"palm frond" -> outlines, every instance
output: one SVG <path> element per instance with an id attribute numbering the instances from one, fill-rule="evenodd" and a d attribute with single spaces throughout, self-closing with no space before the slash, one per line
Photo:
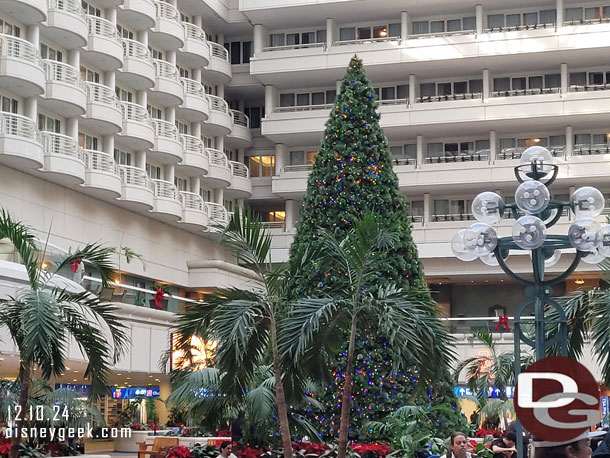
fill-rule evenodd
<path id="1" fill-rule="evenodd" d="M 116 251 L 111 248 L 105 247 L 97 243 L 90 243 L 72 253 L 60 261 L 56 269 L 56 272 L 61 270 L 62 268 L 72 264 L 75 260 L 81 260 L 89 264 L 99 273 L 102 283 L 102 287 L 106 287 L 114 275 L 114 270 L 111 257 L 112 253 Z"/>
<path id="2" fill-rule="evenodd" d="M 38 289 L 38 250 L 35 243 L 35 238 L 29 227 L 13 219 L 11 215 L 4 209 L 0 209 L 0 239 L 7 238 L 15 247 L 26 269 L 31 288 L 35 290 Z"/>

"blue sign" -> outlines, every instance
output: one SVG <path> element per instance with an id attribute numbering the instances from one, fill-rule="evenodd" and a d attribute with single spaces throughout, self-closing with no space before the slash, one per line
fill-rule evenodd
<path id="1" fill-rule="evenodd" d="M 455 393 L 459 397 L 466 397 L 475 395 L 469 387 L 463 386 L 458 386 L 453 388 Z M 500 388 L 494 387 L 489 387 L 487 395 L 488 398 L 499 398 L 501 392 Z M 512 399 L 514 392 L 514 387 L 509 386 L 505 388 L 505 394 L 508 399 Z"/>
<path id="2" fill-rule="evenodd" d="M 602 422 L 604 426 L 607 426 L 609 422 L 608 420 L 609 410 L 609 397 L 607 396 L 602 396 L 600 397 L 601 403 L 601 410 Z"/>
<path id="3" fill-rule="evenodd" d="M 68 389 L 74 391 L 84 396 L 84 397 L 88 397 L 90 395 L 91 391 L 91 385 L 71 384 L 56 383 L 55 385 L 55 389 Z"/>
<path id="4" fill-rule="evenodd" d="M 125 399 L 148 398 L 155 398 L 160 396 L 160 391 L 159 387 L 134 387 L 130 388 L 112 388 L 112 399 Z"/>

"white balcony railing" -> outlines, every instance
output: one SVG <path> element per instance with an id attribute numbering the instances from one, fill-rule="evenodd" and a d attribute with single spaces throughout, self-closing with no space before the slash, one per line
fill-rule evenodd
<path id="1" fill-rule="evenodd" d="M 156 197 L 171 199 L 175 200 L 179 200 L 179 194 L 177 189 L 174 183 L 158 179 L 151 179 L 152 186 L 154 193 Z"/>
<path id="2" fill-rule="evenodd" d="M 176 126 L 170 122 L 164 120 L 156 119 L 152 119 L 152 123 L 155 131 L 155 136 L 177 140 L 178 140 L 178 132 Z"/>
<path id="3" fill-rule="evenodd" d="M 222 167 L 229 168 L 228 159 L 224 152 L 214 149 L 210 148 L 206 148 L 207 153 L 208 152 L 210 164 Z"/>
<path id="4" fill-rule="evenodd" d="M 187 22 L 183 23 L 185 30 L 185 37 L 188 38 L 198 40 L 203 42 L 207 42 L 206 35 L 203 29 L 191 23 Z"/>
<path id="5" fill-rule="evenodd" d="M 71 137 L 61 134 L 43 131 L 41 135 L 42 142 L 45 153 L 46 154 L 62 156 L 70 156 L 84 162 L 84 155 L 82 151 L 78 146 L 77 142 Z"/>
<path id="6" fill-rule="evenodd" d="M 213 109 L 211 110 L 222 112 L 228 115 L 229 113 L 229 108 L 227 102 L 222 98 L 217 96 L 211 95 L 207 95 L 208 101 L 209 99 L 210 109 Z"/>
<path id="7" fill-rule="evenodd" d="M 227 224 L 229 220 L 228 212 L 223 205 L 218 204 L 210 202 L 205 202 L 210 219 L 215 223 L 220 224 Z"/>
<path id="8" fill-rule="evenodd" d="M 111 88 L 102 84 L 90 82 L 85 82 L 85 88 L 87 96 L 88 101 L 110 105 L 118 109 L 122 109 L 118 98 L 114 92 Z"/>
<path id="9" fill-rule="evenodd" d="M 313 164 L 302 164 L 300 165 L 290 165 L 284 166 L 283 171 L 286 172 L 300 172 L 304 171 L 308 172 L 312 170 L 313 166 Z"/>
<path id="10" fill-rule="evenodd" d="M 178 82 L 180 79 L 179 72 L 176 66 L 168 62 L 158 59 L 153 59 L 153 64 L 155 68 L 155 73 L 157 77 L 163 77 L 177 80 Z"/>
<path id="11" fill-rule="evenodd" d="M 79 88 L 84 89 L 84 84 L 80 77 L 80 75 L 74 67 L 65 63 L 46 59 L 42 61 L 45 72 L 47 81 L 59 82 L 71 85 Z"/>
<path id="12" fill-rule="evenodd" d="M 170 4 L 164 1 L 155 1 L 156 12 L 156 16 L 159 18 L 171 19 L 176 21 L 181 22 L 180 14 L 177 8 Z"/>
<path id="13" fill-rule="evenodd" d="M 148 48 L 142 43 L 138 41 L 130 39 L 123 38 L 122 41 L 123 49 L 123 53 L 124 57 L 128 57 L 135 58 L 143 60 L 150 60 L 150 54 Z"/>
<path id="14" fill-rule="evenodd" d="M 26 40 L 9 35 L 0 34 L 0 57 L 8 57 L 20 59 L 42 67 L 42 61 L 38 49 L 32 44 Z"/>
<path id="15" fill-rule="evenodd" d="M 242 111 L 234 110 L 230 110 L 233 121 L 234 124 L 249 128 L 249 120 L 248 116 L 241 112 Z"/>
<path id="16" fill-rule="evenodd" d="M 229 163 L 231 170 L 231 174 L 234 176 L 244 178 L 249 178 L 249 170 L 246 165 L 242 163 L 234 161 L 229 161 Z"/>
<path id="17" fill-rule="evenodd" d="M 35 123 L 29 118 L 21 115 L 0 111 L 0 134 L 5 135 L 12 135 L 35 140 L 39 140 L 39 134 Z"/>
<path id="18" fill-rule="evenodd" d="M 196 96 L 201 98 L 205 98 L 205 89 L 203 85 L 199 82 L 188 78 L 180 78 L 184 89 L 185 94 Z"/>
<path id="19" fill-rule="evenodd" d="M 184 191 L 179 191 L 179 199 L 184 208 L 188 210 L 194 210 L 202 212 L 207 214 L 207 207 L 201 196 L 195 193 L 188 192 Z"/>
<path id="20" fill-rule="evenodd" d="M 123 117 L 128 120 L 143 123 L 150 124 L 151 120 L 146 108 L 138 104 L 134 103 L 121 101 L 120 104 Z"/>
<path id="21" fill-rule="evenodd" d="M 90 150 L 83 150 L 86 167 L 92 171 L 109 173 L 120 176 L 119 167 L 112 156 L 102 151 Z"/>
<path id="22" fill-rule="evenodd" d="M 214 57 L 225 60 L 225 61 L 229 62 L 229 58 L 228 51 L 221 45 L 217 43 L 213 42 L 209 42 L 210 47 L 211 51 L 211 56 Z"/>
<path id="23" fill-rule="evenodd" d="M 120 43 L 121 39 L 115 25 L 110 21 L 100 17 L 91 15 L 86 16 L 88 26 L 88 30 L 89 34 L 94 35 L 100 36 L 105 38 L 112 39 Z"/>
<path id="24" fill-rule="evenodd" d="M 55 11 L 53 10 L 61 11 L 66 13 L 70 13 L 83 19 L 87 18 L 81 4 L 81 2 L 77 0 L 48 0 L 47 3 L 49 11 Z"/>
<path id="25" fill-rule="evenodd" d="M 340 46 L 342 45 L 363 44 L 394 41 L 399 41 L 401 37 L 382 37 L 378 38 L 357 39 L 349 40 L 344 40 L 336 41 L 332 44 Z"/>
<path id="26" fill-rule="evenodd" d="M 274 112 L 291 112 L 302 111 L 325 110 L 329 110 L 333 108 L 335 104 L 322 104 L 318 105 L 308 105 L 296 106 L 278 107 L 274 108 Z"/>
<path id="27" fill-rule="evenodd" d="M 321 47 L 325 47 L 327 43 L 320 42 L 318 43 L 310 43 L 290 45 L 272 46 L 263 48 L 263 52 L 272 51 L 290 50 L 297 49 L 310 48 Z"/>
<path id="28" fill-rule="evenodd" d="M 200 138 L 189 135 L 183 134 L 179 136 L 183 148 L 185 152 L 199 154 L 206 156 L 209 156 L 204 146 L 203 142 Z"/>
<path id="29" fill-rule="evenodd" d="M 123 184 L 135 186 L 145 187 L 150 189 L 154 191 L 152 184 L 145 170 L 141 169 L 137 167 L 125 165 L 119 165 L 119 175 L 123 183 Z"/>

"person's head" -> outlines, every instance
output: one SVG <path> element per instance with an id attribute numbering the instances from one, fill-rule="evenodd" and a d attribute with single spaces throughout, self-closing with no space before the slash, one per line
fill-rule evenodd
<path id="1" fill-rule="evenodd" d="M 509 447 L 514 447 L 516 442 L 516 433 L 512 432 L 508 432 L 503 439 L 506 446 Z"/>
<path id="2" fill-rule="evenodd" d="M 590 445 L 590 439 L 585 438 L 574 442 L 551 447 L 536 447 L 535 452 L 535 458 L 591 458 L 592 452 Z"/>
<path id="3" fill-rule="evenodd" d="M 231 454 L 232 450 L 232 443 L 229 441 L 223 441 L 220 446 L 220 453 L 223 457 L 227 457 Z"/>
<path id="4" fill-rule="evenodd" d="M 460 458 L 465 458 L 467 452 L 467 448 L 468 442 L 465 434 L 461 432 L 456 432 L 451 435 L 450 440 L 450 451 L 453 457 Z"/>

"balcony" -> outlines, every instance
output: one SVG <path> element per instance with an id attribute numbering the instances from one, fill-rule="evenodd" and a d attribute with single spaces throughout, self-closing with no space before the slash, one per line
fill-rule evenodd
<path id="1" fill-rule="evenodd" d="M 152 119 L 154 131 L 154 143 L 152 149 L 147 155 L 153 160 L 166 164 L 174 164 L 179 163 L 182 159 L 182 146 L 179 139 L 176 126 L 170 122 L 158 119 Z"/>
<path id="2" fill-rule="evenodd" d="M 185 35 L 184 45 L 180 50 L 178 58 L 179 63 L 191 68 L 201 68 L 207 66 L 210 62 L 210 47 L 208 44 L 204 30 L 193 24 L 186 22 L 184 23 Z"/>
<path id="3" fill-rule="evenodd" d="M 154 2 L 151 0 L 124 0 L 120 6 L 119 4 L 119 13 L 120 19 L 126 22 L 137 30 L 145 30 L 154 27 L 156 15 L 156 8 Z"/>
<path id="4" fill-rule="evenodd" d="M 153 63 L 155 70 L 155 86 L 149 94 L 150 99 L 164 106 L 174 106 L 182 104 L 184 100 L 183 88 L 177 67 L 168 62 L 157 59 L 153 59 Z"/>
<path id="5" fill-rule="evenodd" d="M 221 97 L 211 95 L 207 95 L 210 111 L 209 119 L 204 124 L 205 132 L 212 136 L 223 136 L 228 135 L 231 131 L 233 123 L 233 120 L 231 116 L 227 102 Z"/>
<path id="6" fill-rule="evenodd" d="M 41 132 L 41 136 L 44 152 L 44 166 L 45 178 L 49 179 L 63 186 L 74 186 L 85 182 L 85 162 L 83 153 L 74 139 L 68 136 L 51 132 Z"/>
<path id="7" fill-rule="evenodd" d="M 252 135 L 249 126 L 249 119 L 245 114 L 237 110 L 230 110 L 232 121 L 232 127 L 231 132 L 228 136 L 229 143 L 238 148 L 246 148 L 252 145 Z"/>
<path id="8" fill-rule="evenodd" d="M 43 147 L 39 140 L 39 135 L 35 123 L 30 119 L 24 116 L 0 111 L 0 163 L 19 170 L 28 169 L 38 169 L 44 165 L 44 158 Z"/>
<path id="9" fill-rule="evenodd" d="M 48 17 L 45 25 L 45 35 L 60 46 L 67 49 L 80 48 L 87 44 L 88 33 L 88 29 L 86 17 L 80 2 L 76 0 L 48 0 Z"/>
<path id="10" fill-rule="evenodd" d="M 3 10 L 17 21 L 25 24 L 32 23 L 37 23 L 45 21 L 47 18 L 47 4 L 46 0 L 12 0 L 10 1 L 3 2 Z"/>
<path id="11" fill-rule="evenodd" d="M 87 15 L 88 33 L 88 42 L 86 47 L 82 53 L 82 57 L 86 60 L 96 65 L 100 70 L 105 71 L 115 70 L 121 68 L 123 64 L 123 47 L 121 39 L 115 26 L 112 22 L 98 16 Z"/>
<path id="12" fill-rule="evenodd" d="M 179 225 L 191 230 L 198 232 L 202 230 L 207 230 L 208 226 L 208 208 L 200 195 L 190 192 L 180 191 L 179 196 L 182 207 L 182 219 Z"/>
<path id="13" fill-rule="evenodd" d="M 156 179 L 152 179 L 151 182 L 154 192 L 154 197 L 153 212 L 156 218 L 169 222 L 174 222 L 179 221 L 182 217 L 183 210 L 178 191 L 174 183 Z"/>
<path id="14" fill-rule="evenodd" d="M 249 198 L 252 194 L 252 185 L 250 179 L 248 168 L 242 163 L 234 161 L 229 161 L 231 171 L 232 179 L 231 185 L 226 190 L 226 195 L 237 198 Z"/>
<path id="15" fill-rule="evenodd" d="M 209 117 L 209 103 L 205 93 L 205 90 L 202 84 L 194 80 L 186 78 L 181 78 L 182 84 L 184 91 L 184 102 L 177 109 L 177 113 L 180 118 L 192 122 L 199 122 L 206 121 Z"/>
<path id="16" fill-rule="evenodd" d="M 162 44 L 164 49 L 171 50 L 176 50 L 184 45 L 184 39 L 185 33 L 180 16 L 179 11 L 172 5 L 161 0 L 155 0 L 156 14 L 156 22 L 152 31 L 154 36 L 151 36 L 151 41 Z"/>
<path id="17" fill-rule="evenodd" d="M 0 87 L 10 88 L 13 93 L 23 97 L 30 97 L 39 95 L 44 92 L 46 84 L 46 80 L 41 58 L 39 52 L 36 47 L 26 40 L 8 35 L 0 34 Z"/>
<path id="18" fill-rule="evenodd" d="M 145 170 L 136 167 L 124 165 L 119 165 L 119 174 L 122 184 L 120 202 L 122 206 L 133 211 L 147 211 L 153 209 L 154 197 L 154 188 Z"/>
<path id="19" fill-rule="evenodd" d="M 205 182 L 211 184 L 209 185 L 215 188 L 223 188 L 231 184 L 232 178 L 231 168 L 230 168 L 227 157 L 224 152 L 215 149 L 205 148 L 209 156 L 209 173 L 205 178 Z"/>
<path id="20" fill-rule="evenodd" d="M 113 200 L 121 196 L 122 183 L 119 168 L 112 156 L 102 151 L 88 150 L 83 150 L 86 167 L 84 188 L 83 189 L 86 193 L 103 200 Z"/>
<path id="21" fill-rule="evenodd" d="M 205 202 L 205 206 L 207 207 L 208 218 L 210 229 L 210 231 L 215 232 L 219 230 L 212 227 L 218 225 L 222 226 L 226 226 L 229 221 L 229 215 L 227 211 L 223 205 L 218 204 L 210 202 Z"/>
<path id="22" fill-rule="evenodd" d="M 88 127 L 102 135 L 107 135 L 119 133 L 123 124 L 121 106 L 118 99 L 112 89 L 104 85 L 90 82 L 84 82 L 87 96 L 87 108 L 85 116 L 80 122 L 84 127 Z"/>
<path id="23" fill-rule="evenodd" d="M 143 90 L 152 88 L 155 83 L 155 69 L 147 47 L 138 41 L 127 39 L 122 39 L 123 53 L 123 66 L 116 75 L 118 81 L 122 82 L 135 90 Z"/>
<path id="24" fill-rule="evenodd" d="M 122 130 L 116 139 L 117 143 L 130 149 L 137 151 L 151 148 L 154 144 L 154 138 L 155 132 L 149 115 L 145 107 L 134 103 L 120 101 L 123 117 Z"/>
<path id="25" fill-rule="evenodd" d="M 60 62 L 49 60 L 44 60 L 43 64 L 46 76 L 46 90 L 44 96 L 39 102 L 42 107 L 48 108 L 64 117 L 73 117 L 82 115 L 86 112 L 87 102 L 87 97 L 84 84 L 78 72 L 73 66 Z"/>
<path id="26" fill-rule="evenodd" d="M 180 136 L 183 152 L 182 162 L 176 166 L 180 173 L 187 176 L 196 176 L 208 174 L 209 166 L 209 157 L 202 140 L 194 136 L 184 134 Z"/>
<path id="27" fill-rule="evenodd" d="M 232 71 L 229 59 L 228 51 L 220 44 L 213 42 L 208 42 L 210 49 L 210 60 L 208 65 L 204 68 L 203 73 L 204 79 L 214 85 L 225 85 L 229 83 L 232 77 Z"/>

